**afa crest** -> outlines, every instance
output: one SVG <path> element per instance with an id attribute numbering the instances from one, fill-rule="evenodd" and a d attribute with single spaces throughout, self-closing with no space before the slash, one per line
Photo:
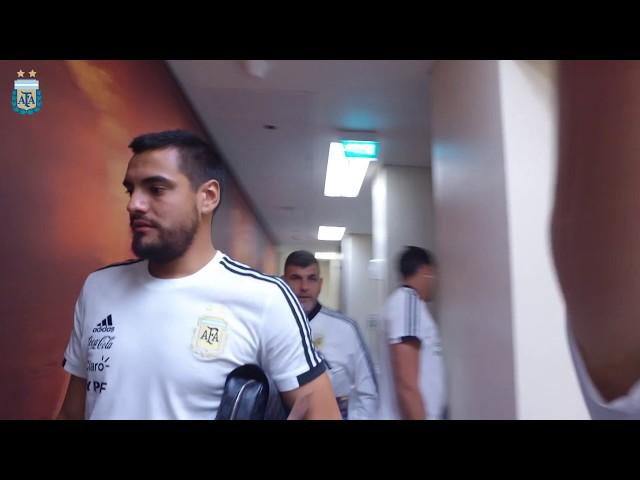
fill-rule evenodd
<path id="1" fill-rule="evenodd" d="M 324 343 L 324 336 L 322 335 L 318 335 L 313 337 L 313 343 L 315 347 L 317 350 L 321 350 Z"/>
<path id="2" fill-rule="evenodd" d="M 26 79 L 24 77 L 25 72 L 21 70 L 17 72 L 18 78 L 14 82 L 14 88 L 12 94 L 12 104 L 14 112 L 24 115 L 32 115 L 40 111 L 42 103 L 42 95 L 40 87 L 40 82 L 36 78 L 36 72 L 32 69 L 29 73 L 30 78 Z"/>
<path id="3" fill-rule="evenodd" d="M 194 330 L 191 344 L 191 348 L 196 357 L 203 359 L 213 359 L 218 357 L 224 353 L 226 343 L 228 334 L 228 324 L 227 319 L 230 318 L 230 312 L 225 308 L 221 306 L 217 306 L 209 309 L 197 319 L 197 324 Z"/>

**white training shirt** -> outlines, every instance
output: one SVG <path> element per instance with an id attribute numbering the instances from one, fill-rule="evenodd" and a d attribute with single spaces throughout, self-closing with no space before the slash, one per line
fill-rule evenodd
<path id="1" fill-rule="evenodd" d="M 640 419 L 640 380 L 634 384 L 627 394 L 608 402 L 604 400 L 593 383 L 586 369 L 585 365 L 570 328 L 569 326 L 568 331 L 568 336 L 571 354 L 574 362 L 581 389 L 588 409 L 592 418 L 596 420 L 636 420 Z"/>
<path id="2" fill-rule="evenodd" d="M 440 419 L 444 417 L 447 399 L 440 338 L 437 327 L 430 314 L 424 301 L 419 298 L 415 290 L 404 285 L 391 293 L 384 306 L 382 324 L 380 363 L 380 398 L 379 419 L 402 419 L 398 404 L 390 356 L 390 345 L 400 343 L 410 338 L 416 338 L 420 344 L 419 386 L 426 409 L 428 419 Z"/>
<path id="3" fill-rule="evenodd" d="M 325 361 L 327 369 L 343 418 L 351 420 L 375 419 L 377 414 L 378 401 L 377 382 L 368 350 L 356 322 L 336 311 L 327 308 L 318 303 L 308 317 L 312 332 L 312 337 L 316 348 Z"/>
<path id="4" fill-rule="evenodd" d="M 158 279 L 149 274 L 147 261 L 133 261 L 107 267 L 88 275 L 76 304 L 73 330 L 64 357 L 64 368 L 73 375 L 87 380 L 85 418 L 90 419 L 196 419 L 211 420 L 215 418 L 227 376 L 236 367 L 247 364 L 257 364 L 273 379 L 280 391 L 288 391 L 299 387 L 319 376 L 326 369 L 312 343 L 309 325 L 296 297 L 281 279 L 265 275 L 235 261 L 218 251 L 210 262 L 195 274 L 175 279 Z"/>

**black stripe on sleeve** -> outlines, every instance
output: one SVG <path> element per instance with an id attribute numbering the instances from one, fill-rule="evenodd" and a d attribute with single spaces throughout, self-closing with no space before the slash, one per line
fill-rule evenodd
<path id="1" fill-rule="evenodd" d="M 308 366 L 312 371 L 315 366 L 311 359 L 309 345 L 311 344 L 310 339 L 306 338 L 304 330 L 303 323 L 298 316 L 294 307 L 280 284 L 270 277 L 262 276 L 257 272 L 240 270 L 232 264 L 226 262 L 226 258 L 225 258 L 219 263 L 226 269 L 231 272 L 242 276 L 246 276 L 270 283 L 274 284 L 281 290 L 289 306 L 296 321 L 300 335 L 302 339 L 303 350 Z"/>

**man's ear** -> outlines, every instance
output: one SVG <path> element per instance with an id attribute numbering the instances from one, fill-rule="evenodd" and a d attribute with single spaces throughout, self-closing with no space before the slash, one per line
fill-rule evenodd
<path id="1" fill-rule="evenodd" d="M 220 202 L 220 184 L 217 180 L 213 179 L 204 183 L 199 189 L 198 195 L 200 210 L 203 214 L 208 214 L 213 212 Z"/>

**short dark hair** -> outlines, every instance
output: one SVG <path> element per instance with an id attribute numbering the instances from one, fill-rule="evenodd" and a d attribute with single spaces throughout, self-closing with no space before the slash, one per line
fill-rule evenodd
<path id="1" fill-rule="evenodd" d="M 318 265 L 318 262 L 315 257 L 311 252 L 304 250 L 297 250 L 288 255 L 287 260 L 286 258 L 284 269 L 286 270 L 288 266 L 299 266 L 297 267 L 305 268 L 313 264 Z"/>
<path id="2" fill-rule="evenodd" d="M 433 254 L 430 251 L 420 247 L 412 246 L 406 246 L 401 255 L 398 264 L 399 271 L 403 278 L 409 277 L 415 274 L 421 266 L 425 265 L 430 266 L 435 266 L 435 262 Z"/>
<path id="3" fill-rule="evenodd" d="M 172 147 L 177 149 L 180 155 L 180 169 L 189 180 L 191 185 L 194 190 L 207 181 L 214 179 L 220 183 L 220 191 L 222 195 L 222 185 L 224 178 L 224 169 L 223 164 L 216 150 L 208 143 L 194 133 L 184 130 L 172 130 L 145 134 L 138 136 L 132 140 L 128 147 L 136 154 L 151 150 L 163 149 Z"/>

